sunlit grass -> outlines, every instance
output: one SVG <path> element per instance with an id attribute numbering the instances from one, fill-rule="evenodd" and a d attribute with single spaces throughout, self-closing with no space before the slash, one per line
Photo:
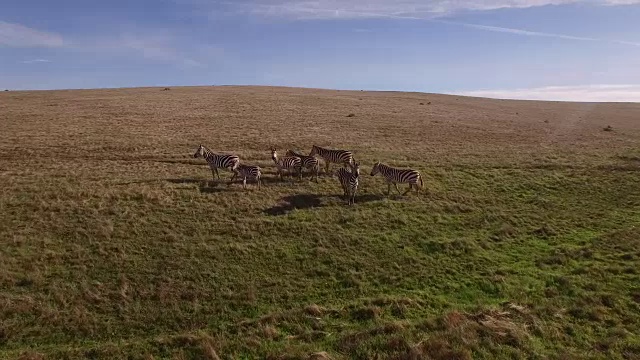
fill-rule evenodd
<path id="1" fill-rule="evenodd" d="M 0 173 L 2 182 L 0 239 L 0 357 L 95 358 L 255 358 L 412 359 L 579 358 L 634 359 L 640 352 L 640 182 L 638 105 L 583 105 L 494 101 L 419 94 L 344 92 L 265 88 L 160 88 L 65 92 L 6 93 L 0 96 Z M 271 146 L 307 150 L 314 144 L 353 150 L 363 169 L 355 206 L 347 206 L 337 180 L 322 174 L 319 181 L 278 181 L 269 151 Z M 264 188 L 243 190 L 241 184 L 215 183 L 205 162 L 191 157 L 199 142 L 220 151 L 237 153 L 244 161 L 263 166 Z M 384 180 L 367 174 L 378 159 L 422 171 L 426 190 L 419 195 L 387 195 Z M 606 116 L 615 131 L 603 132 L 598 119 Z M 224 181 L 232 177 L 230 172 L 220 172 Z M 586 120 L 575 123 L 576 113 Z"/>

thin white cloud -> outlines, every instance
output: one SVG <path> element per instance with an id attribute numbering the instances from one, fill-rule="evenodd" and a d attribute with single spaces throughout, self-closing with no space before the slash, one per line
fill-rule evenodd
<path id="1" fill-rule="evenodd" d="M 132 50 L 139 53 L 145 58 L 167 62 L 175 63 L 187 66 L 200 66 L 200 63 L 184 55 L 175 47 L 171 45 L 173 39 L 160 36 L 153 36 L 149 37 L 130 35 L 125 35 L 120 39 L 119 46 L 124 49 Z"/>
<path id="2" fill-rule="evenodd" d="M 533 100 L 562 101 L 591 102 L 640 102 L 640 85 L 622 85 L 601 84 L 597 85 L 569 86 L 553 86 L 523 89 L 503 90 L 485 90 L 454 92 L 449 92 L 458 95 L 504 99 Z"/>
<path id="3" fill-rule="evenodd" d="M 140 56 L 146 59 L 158 62 L 172 64 L 184 68 L 200 67 L 205 65 L 200 61 L 193 59 L 194 55 L 200 55 L 201 53 L 212 54 L 211 47 L 204 46 L 196 51 L 185 51 L 177 38 L 166 32 L 158 31 L 157 34 L 126 33 L 119 36 L 110 38 L 85 40 L 75 43 L 74 46 L 80 51 L 100 52 L 113 55 L 126 56 Z"/>
<path id="4" fill-rule="evenodd" d="M 25 60 L 21 62 L 25 64 L 43 63 L 49 63 L 52 61 L 45 59 L 32 59 L 30 60 Z"/>
<path id="5" fill-rule="evenodd" d="M 51 32 L 47 32 L 38 30 L 19 24 L 0 21 L 0 46 L 13 47 L 60 47 L 65 44 L 61 35 Z"/>
<path id="6" fill-rule="evenodd" d="M 501 27 L 482 25 L 458 22 L 439 20 L 434 20 L 441 23 L 456 25 L 482 30 L 520 35 L 543 37 L 549 37 L 565 39 L 569 40 L 592 41 L 598 41 L 598 39 L 589 37 L 584 37 L 560 34 L 550 33 L 543 32 L 531 31 L 520 29 Z"/>
<path id="7" fill-rule="evenodd" d="M 485 0 L 481 1 L 477 0 L 300 0 L 237 0 L 233 2 L 227 1 L 211 1 L 210 4 L 223 5 L 231 8 L 234 12 L 247 13 L 267 17 L 285 18 L 296 20 L 327 19 L 347 19 L 388 17 L 423 18 L 435 18 L 462 11 L 482 11 L 511 8 L 527 8 L 551 5 L 562 5 L 578 3 L 596 5 L 607 5 L 611 6 L 640 4 L 640 0 Z M 196 3 L 208 3 L 205 0 Z"/>
<path id="8" fill-rule="evenodd" d="M 150 60 L 175 64 L 180 67 L 200 67 L 204 64 L 185 54 L 180 48 L 179 41 L 170 35 L 161 31 L 157 34 L 148 35 L 140 34 L 125 34 L 119 37 L 103 38 L 84 38 L 76 36 L 72 39 L 64 39 L 57 33 L 38 30 L 19 24 L 0 21 L 0 47 L 31 48 L 37 47 L 54 48 L 64 48 L 71 51 L 90 52 L 90 53 L 103 52 L 114 54 L 135 54 Z M 202 50 L 198 49 L 197 53 L 204 53 L 208 55 L 222 53 L 205 46 Z M 21 62 L 26 64 L 45 63 L 51 61 L 44 59 L 29 59 Z"/>
<path id="9" fill-rule="evenodd" d="M 273 0 L 242 0 L 235 2 L 222 2 L 218 3 L 234 8 L 236 12 L 243 12 L 266 17 L 275 17 L 296 20 L 325 20 L 330 19 L 337 20 L 367 18 L 384 18 L 433 21 L 485 31 L 499 32 L 517 35 L 554 38 L 567 40 L 601 42 L 640 47 L 640 42 L 636 42 L 616 39 L 606 39 L 544 32 L 513 28 L 475 24 L 443 20 L 442 17 L 460 11 L 482 11 L 509 8 L 526 8 L 550 5 L 563 5 L 577 3 L 583 3 L 595 5 L 607 5 L 611 6 L 640 4 L 640 0 L 488 0 L 484 1 L 464 0 L 355 0 L 348 1 L 340 0 L 315 0 L 311 1 Z"/>
<path id="10" fill-rule="evenodd" d="M 481 30 L 506 33 L 518 35 L 541 37 L 546 37 L 570 40 L 602 42 L 606 42 L 640 47 L 640 42 L 635 42 L 612 39 L 605 39 L 590 37 L 575 36 L 571 35 L 542 32 L 511 28 L 491 26 L 459 22 L 440 20 L 431 20 L 441 23 L 462 26 Z"/>

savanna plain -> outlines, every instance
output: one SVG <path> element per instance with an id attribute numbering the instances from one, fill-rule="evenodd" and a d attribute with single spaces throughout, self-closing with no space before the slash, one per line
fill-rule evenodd
<path id="1" fill-rule="evenodd" d="M 43 359 L 566 359 L 640 359 L 640 104 L 535 102 L 484 99 L 420 93 L 345 91 L 266 87 L 194 87 L 0 92 L 0 358 Z M 362 169 L 355 205 L 347 206 L 337 179 L 322 173 L 318 181 L 277 180 L 269 149 L 310 151 L 312 145 L 352 150 Z M 192 157 L 200 143 L 216 152 L 237 154 L 243 163 L 262 166 L 264 187 L 227 185 L 232 173 L 221 171 L 222 182 L 214 181 L 204 160 Z M 425 182 L 424 192 L 387 196 L 383 178 L 368 176 L 375 161 L 420 170 Z"/>

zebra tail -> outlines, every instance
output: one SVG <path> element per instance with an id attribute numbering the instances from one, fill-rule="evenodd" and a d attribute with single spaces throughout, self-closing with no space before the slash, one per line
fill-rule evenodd
<path id="1" fill-rule="evenodd" d="M 420 187 L 422 191 L 424 187 L 424 184 L 422 176 L 420 174 L 419 178 L 420 182 Z"/>

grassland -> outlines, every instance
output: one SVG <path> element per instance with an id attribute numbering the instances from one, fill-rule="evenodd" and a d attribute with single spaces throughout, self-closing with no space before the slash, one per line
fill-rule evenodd
<path id="1" fill-rule="evenodd" d="M 640 104 L 585 104 L 494 100 L 416 93 L 341 91 L 260 87 L 198 87 L 166 90 L 158 88 L 0 93 L 0 358 L 47 359 L 177 358 L 234 359 L 248 358 L 299 359 L 640 359 Z M 309 150 L 312 144 L 353 150 L 365 173 L 355 206 L 345 206 L 337 180 L 321 175 L 319 182 L 276 182 L 269 148 Z M 266 173 L 263 190 L 214 183 L 204 160 L 192 158 L 199 142 L 217 151 L 237 153 L 245 163 L 261 165 Z M 419 195 L 386 197 L 383 179 L 367 175 L 376 160 L 422 171 L 427 191 Z"/>

